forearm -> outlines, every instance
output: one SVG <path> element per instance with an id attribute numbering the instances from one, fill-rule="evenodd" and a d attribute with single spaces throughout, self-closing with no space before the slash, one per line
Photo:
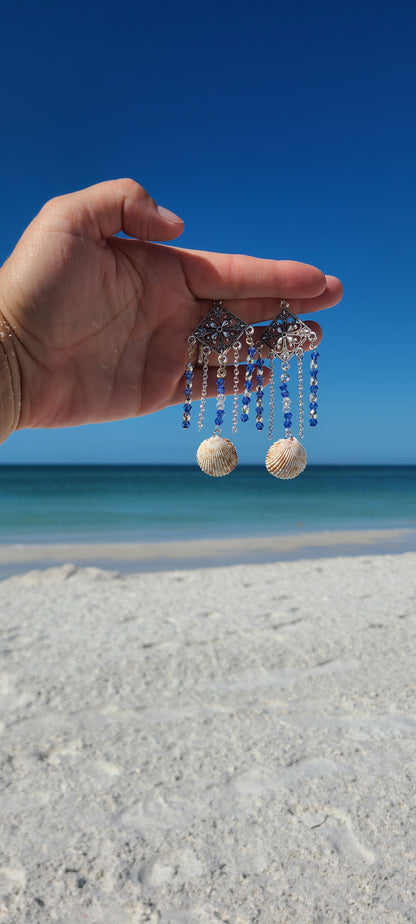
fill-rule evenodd
<path id="1" fill-rule="evenodd" d="M 19 424 L 21 409 L 21 381 L 19 365 L 14 348 L 12 332 L 0 310 L 0 443 L 4 442 L 17 428 Z"/>

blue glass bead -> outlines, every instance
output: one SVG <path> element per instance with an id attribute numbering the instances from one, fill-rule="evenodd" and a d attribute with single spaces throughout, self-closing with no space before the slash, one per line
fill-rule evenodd
<path id="1" fill-rule="evenodd" d="M 280 389 L 282 397 L 289 397 L 289 392 L 287 388 L 287 387 L 282 385 L 281 387 L 280 385 Z"/>
<path id="2" fill-rule="evenodd" d="M 192 388 L 188 387 L 187 386 L 184 390 L 184 393 L 185 397 L 192 397 Z"/>
<path id="3" fill-rule="evenodd" d="M 185 372 L 185 378 L 188 382 L 192 381 L 193 376 L 193 372 Z"/>
<path id="4" fill-rule="evenodd" d="M 219 384 L 224 385 L 225 381 L 226 380 L 222 377 L 217 377 L 217 384 Z"/>
<path id="5" fill-rule="evenodd" d="M 264 423 L 262 421 L 258 421 L 256 424 L 256 428 L 257 430 L 261 430 L 264 429 Z"/>
<path id="6" fill-rule="evenodd" d="M 242 413 L 241 415 L 241 419 L 243 422 L 248 421 L 249 417 L 250 416 L 246 413 Z"/>
<path id="7" fill-rule="evenodd" d="M 263 368 L 265 364 L 263 359 L 262 358 L 258 358 L 256 362 L 256 367 L 257 365 L 258 369 L 262 369 Z"/>
<path id="8" fill-rule="evenodd" d="M 246 368 L 248 373 L 252 374 L 255 369 L 255 364 L 251 362 L 249 363 L 247 363 Z"/>
<path id="9" fill-rule="evenodd" d="M 185 403 L 183 406 L 184 413 L 185 412 L 191 412 L 192 408 L 192 405 L 188 403 Z"/>
<path id="10" fill-rule="evenodd" d="M 256 348 L 253 346 L 249 346 L 248 349 L 248 355 L 252 357 L 253 356 L 254 356 L 256 352 Z"/>
<path id="11" fill-rule="evenodd" d="M 319 357 L 320 356 L 319 352 L 315 349 L 311 351 L 311 357 L 315 362 Z"/>
<path id="12" fill-rule="evenodd" d="M 225 394 L 225 387 L 223 386 L 218 386 L 217 384 L 217 394 Z"/>
<path id="13" fill-rule="evenodd" d="M 312 402 L 309 404 L 309 408 L 312 410 L 316 410 L 318 406 L 318 403 L 315 401 L 316 402 Z"/>
<path id="14" fill-rule="evenodd" d="M 251 379 L 247 379 L 245 383 L 245 388 L 248 392 L 249 391 L 252 389 L 253 385 L 253 383 Z"/>
<path id="15" fill-rule="evenodd" d="M 310 393 L 314 395 L 317 395 L 318 391 L 318 385 L 311 385 L 310 388 Z"/>
<path id="16" fill-rule="evenodd" d="M 182 423 L 182 427 L 185 428 L 189 428 L 190 426 L 190 421 L 186 420 L 185 419 Z"/>
<path id="17" fill-rule="evenodd" d="M 260 388 L 259 387 L 256 391 L 256 393 L 258 398 L 263 398 L 264 396 L 264 390 Z"/>
<path id="18" fill-rule="evenodd" d="M 316 418 L 310 418 L 310 420 L 309 422 L 311 427 L 315 427 L 316 426 L 318 422 Z"/>
<path id="19" fill-rule="evenodd" d="M 247 406 L 250 404 L 251 398 L 250 396 L 244 396 L 242 400 L 242 402 L 243 406 Z"/>

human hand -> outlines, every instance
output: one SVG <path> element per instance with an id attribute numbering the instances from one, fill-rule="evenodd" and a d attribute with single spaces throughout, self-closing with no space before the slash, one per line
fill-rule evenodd
<path id="1" fill-rule="evenodd" d="M 280 299 L 286 297 L 294 314 L 310 313 L 335 305 L 343 295 L 340 280 L 325 276 L 317 268 L 297 262 L 265 260 L 252 257 L 199 252 L 148 242 L 173 240 L 183 232 L 182 220 L 156 205 L 146 192 L 133 180 L 119 180 L 102 183 L 48 202 L 25 232 L 0 272 L 0 310 L 9 326 L 21 376 L 21 410 L 19 427 L 61 427 L 126 418 L 154 412 L 183 400 L 187 339 L 217 298 L 223 299 L 225 306 L 248 323 L 255 324 L 274 318 L 279 311 Z M 215 369 L 211 368 L 207 395 L 215 394 Z M 201 370 L 195 369 L 195 394 L 200 384 Z M 320 325 L 308 321 L 309 326 L 321 337 Z M 135 239 L 115 237 L 121 231 Z"/>

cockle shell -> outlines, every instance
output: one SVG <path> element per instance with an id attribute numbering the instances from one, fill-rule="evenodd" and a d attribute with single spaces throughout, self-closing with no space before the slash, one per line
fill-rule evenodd
<path id="1" fill-rule="evenodd" d="M 231 441 L 215 434 L 201 443 L 197 452 L 197 460 L 198 464 L 204 473 L 214 477 L 221 477 L 230 473 L 236 466 L 238 462 L 238 457 L 236 449 Z"/>
<path id="2" fill-rule="evenodd" d="M 288 437 L 277 441 L 268 450 L 265 463 L 269 473 L 275 477 L 286 480 L 294 478 L 298 475 L 305 469 L 307 460 L 307 455 L 306 451 L 299 441 L 293 437 Z"/>

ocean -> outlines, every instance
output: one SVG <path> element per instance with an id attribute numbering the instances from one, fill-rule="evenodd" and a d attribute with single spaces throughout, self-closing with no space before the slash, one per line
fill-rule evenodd
<path id="1" fill-rule="evenodd" d="M 416 466 L 310 466 L 296 480 L 285 482 L 272 478 L 262 466 L 240 466 L 229 476 L 214 480 L 202 474 L 196 466 L 132 466 L 112 465 L 40 466 L 2 465 L 0 469 L 0 544 L 67 542 L 168 541 L 201 538 L 271 535 L 326 530 L 399 528 L 416 529 Z"/>

